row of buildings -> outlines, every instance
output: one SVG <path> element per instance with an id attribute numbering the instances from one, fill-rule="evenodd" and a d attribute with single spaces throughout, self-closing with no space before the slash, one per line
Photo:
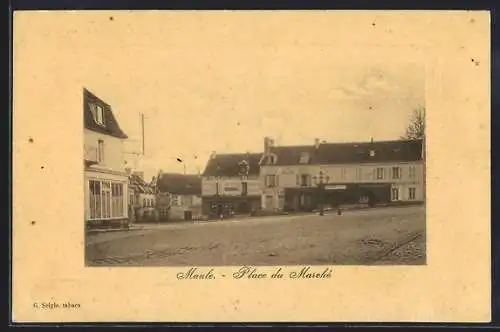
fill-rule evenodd
<path id="1" fill-rule="evenodd" d="M 357 142 L 351 143 L 329 143 L 315 139 L 310 145 L 290 146 L 275 146 L 273 138 L 265 137 L 262 153 L 229 154 L 219 154 L 213 153 L 202 176 L 202 191 L 203 211 L 207 214 L 216 214 L 223 207 L 228 207 L 237 214 L 255 211 L 313 211 L 321 204 L 334 208 L 341 205 L 362 204 L 372 205 L 383 204 L 395 204 L 411 202 L 423 202 L 425 197 L 424 168 L 424 144 L 422 140 L 406 140 Z"/>
<path id="2" fill-rule="evenodd" d="M 83 88 L 84 138 L 84 193 L 85 201 L 84 206 L 86 226 L 90 228 L 97 227 L 127 227 L 131 221 L 144 221 L 174 219 L 184 219 L 189 211 L 189 218 L 202 216 L 201 205 L 201 181 L 199 175 L 190 175 L 166 173 L 158 176 L 150 181 L 146 180 L 143 173 L 126 167 L 123 143 L 129 138 L 120 127 L 110 105 L 90 91 Z"/>
<path id="3" fill-rule="evenodd" d="M 310 145 L 290 146 L 275 146 L 273 138 L 264 138 L 263 150 L 258 153 L 224 154 L 212 152 L 202 175 L 191 175 L 164 173 L 147 182 L 142 174 L 126 170 L 121 143 L 128 138 L 118 124 L 110 105 L 84 88 L 84 111 L 85 217 L 88 225 L 128 225 L 132 216 L 139 219 L 144 214 L 157 213 L 160 219 L 181 219 L 196 216 L 218 216 L 222 214 L 241 214 L 288 211 L 314 211 L 320 204 L 332 207 L 349 204 L 365 204 L 369 205 L 425 201 L 424 160 L 424 144 L 422 140 L 404 140 L 343 143 L 330 143 L 316 139 Z"/>

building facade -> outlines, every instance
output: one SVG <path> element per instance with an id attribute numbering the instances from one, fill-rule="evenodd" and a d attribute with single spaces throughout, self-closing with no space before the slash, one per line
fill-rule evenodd
<path id="1" fill-rule="evenodd" d="M 309 146 L 274 146 L 272 140 L 266 138 L 260 172 L 263 189 L 262 196 L 262 210 L 311 211 L 318 208 L 320 202 L 332 207 L 354 204 L 365 204 L 370 205 L 409 202 L 421 202 L 425 198 L 423 151 L 423 144 L 421 140 L 405 140 L 374 142 L 342 143 L 328 143 L 316 141 Z"/>
<path id="2" fill-rule="evenodd" d="M 97 227 L 128 227 L 128 176 L 125 170 L 124 157 L 122 151 L 122 145 L 127 136 L 120 128 L 110 106 L 88 90 L 84 88 L 83 95 L 84 129 L 84 151 L 85 215 L 86 227 L 90 228 Z"/>
<path id="3" fill-rule="evenodd" d="M 158 201 L 162 203 L 157 205 L 161 216 L 165 216 L 169 220 L 185 220 L 200 219 L 202 215 L 201 182 L 200 176 L 187 174 L 163 173 L 158 176 L 157 188 L 158 186 Z"/>
<path id="4" fill-rule="evenodd" d="M 226 154 L 219 154 L 213 153 L 208 162 L 202 176 L 202 206 L 203 214 L 210 217 L 216 217 L 221 215 L 244 214 L 248 214 L 260 210 L 261 204 L 261 186 L 259 174 L 259 162 L 262 157 L 262 153 Z"/>
<path id="5" fill-rule="evenodd" d="M 144 180 L 144 176 L 142 172 L 134 172 L 129 175 L 129 199 L 130 211 L 132 211 L 136 222 L 155 219 L 157 218 L 156 205 L 156 195 L 154 186 Z"/>

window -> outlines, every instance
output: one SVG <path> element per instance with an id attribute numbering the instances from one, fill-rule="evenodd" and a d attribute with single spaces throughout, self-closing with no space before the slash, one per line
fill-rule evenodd
<path id="1" fill-rule="evenodd" d="M 147 200 L 145 197 L 143 200 L 143 207 L 147 207 Z"/>
<path id="2" fill-rule="evenodd" d="M 277 185 L 277 176 L 275 175 L 267 175 L 266 178 L 266 187 L 276 187 Z"/>
<path id="3" fill-rule="evenodd" d="M 311 203 L 311 197 L 305 194 L 302 194 L 300 197 L 300 205 L 305 206 L 310 205 Z"/>
<path id="4" fill-rule="evenodd" d="M 112 183 L 111 186 L 111 216 L 114 217 L 119 217 L 123 215 L 123 184 L 119 183 Z"/>
<path id="5" fill-rule="evenodd" d="M 362 168 L 357 168 L 356 173 L 356 179 L 359 181 L 361 181 L 363 177 L 363 175 Z"/>
<path id="6" fill-rule="evenodd" d="M 273 165 L 276 164 L 277 160 L 277 155 L 273 153 L 271 153 L 270 155 L 269 153 L 269 158 L 268 160 L 269 164 Z"/>
<path id="7" fill-rule="evenodd" d="M 409 169 L 409 176 L 412 180 L 413 179 L 416 177 L 416 170 L 415 166 L 410 166 Z"/>
<path id="8" fill-rule="evenodd" d="M 248 183 L 246 182 L 242 182 L 242 195 L 247 195 L 248 191 Z"/>
<path id="9" fill-rule="evenodd" d="M 89 219 L 107 219 L 124 217 L 124 197 L 123 184 L 107 181 L 89 180 L 89 200 L 90 208 Z"/>
<path id="10" fill-rule="evenodd" d="M 376 171 L 376 179 L 384 179 L 384 169 L 382 168 L 377 168 Z"/>
<path id="11" fill-rule="evenodd" d="M 391 193 L 391 199 L 392 201 L 396 201 L 399 200 L 399 188 L 392 188 Z"/>
<path id="12" fill-rule="evenodd" d="M 103 162 L 104 160 L 104 141 L 102 140 L 98 140 L 98 160 L 99 162 Z"/>
<path id="13" fill-rule="evenodd" d="M 416 198 L 416 188 L 409 188 L 408 196 L 409 200 L 415 200 Z"/>
<path id="14" fill-rule="evenodd" d="M 99 125 L 104 125 L 104 114 L 103 109 L 101 105 L 94 104 L 90 104 L 90 108 L 93 116 L 94 121 Z"/>
<path id="15" fill-rule="evenodd" d="M 370 150 L 369 155 L 371 156 L 369 157 L 374 157 L 375 155 L 375 151 L 374 150 Z"/>
<path id="16" fill-rule="evenodd" d="M 310 156 L 309 153 L 305 152 L 302 152 L 300 157 L 299 162 L 301 164 L 305 164 L 309 163 Z"/>
<path id="17" fill-rule="evenodd" d="M 310 182 L 310 176 L 306 174 L 302 174 L 300 177 L 300 186 L 305 187 L 309 186 Z"/>
<path id="18" fill-rule="evenodd" d="M 346 168 L 341 168 L 341 180 L 346 180 L 347 171 Z"/>
<path id="19" fill-rule="evenodd" d="M 401 177 L 401 168 L 399 167 L 393 167 L 392 170 L 392 178 L 395 179 L 400 179 Z"/>

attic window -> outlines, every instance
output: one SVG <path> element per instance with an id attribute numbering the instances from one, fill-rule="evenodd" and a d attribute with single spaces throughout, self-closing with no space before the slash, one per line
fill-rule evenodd
<path id="1" fill-rule="evenodd" d="M 376 156 L 375 155 L 375 151 L 374 150 L 370 150 L 369 155 L 370 153 L 370 157 Z"/>
<path id="2" fill-rule="evenodd" d="M 90 103 L 90 107 L 94 121 L 99 125 L 104 126 L 104 114 L 103 107 L 100 105 L 92 103 Z"/>
<path id="3" fill-rule="evenodd" d="M 299 162 L 301 164 L 305 164 L 309 163 L 310 157 L 309 153 L 305 152 L 302 152 L 300 157 Z"/>
<path id="4" fill-rule="evenodd" d="M 277 162 L 277 155 L 273 153 L 268 154 L 267 165 L 275 165 Z"/>

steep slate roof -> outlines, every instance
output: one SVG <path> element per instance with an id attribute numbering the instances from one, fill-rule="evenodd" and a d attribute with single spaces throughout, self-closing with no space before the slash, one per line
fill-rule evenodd
<path id="1" fill-rule="evenodd" d="M 154 188 L 150 185 L 144 180 L 142 178 L 135 174 L 131 174 L 130 176 L 129 174 L 129 187 L 132 189 L 136 190 L 141 193 L 148 194 L 154 194 Z"/>
<path id="2" fill-rule="evenodd" d="M 240 162 L 245 161 L 249 164 L 248 175 L 250 176 L 259 174 L 259 162 L 263 154 L 261 153 L 240 153 L 238 154 L 217 154 L 212 158 L 208 162 L 203 173 L 203 176 L 211 176 L 232 177 L 236 177 L 240 175 L 240 169 L 241 171 Z"/>
<path id="3" fill-rule="evenodd" d="M 315 150 L 314 146 L 310 145 L 306 145 L 302 146 L 278 146 L 270 148 L 270 153 L 275 154 L 277 158 L 273 165 L 277 165 L 282 166 L 299 164 L 299 161 L 303 153 L 308 153 L 311 158 L 311 162 Z M 266 165 L 271 164 L 267 156 L 262 159 L 261 165 Z"/>
<path id="4" fill-rule="evenodd" d="M 201 178 L 197 175 L 190 175 L 174 173 L 163 173 L 160 177 L 158 183 L 158 188 L 161 193 L 168 193 L 176 195 L 201 195 Z"/>
<path id="5" fill-rule="evenodd" d="M 315 154 L 315 163 L 322 164 L 336 164 L 359 163 L 394 162 L 408 162 L 422 160 L 422 140 L 397 140 L 395 141 L 387 141 L 369 142 L 353 143 L 321 144 Z M 373 156 L 369 153 L 373 150 Z"/>
<path id="6" fill-rule="evenodd" d="M 291 146 L 271 147 L 270 152 L 276 154 L 277 158 L 275 165 L 298 165 L 302 152 L 308 152 L 310 156 L 309 164 L 341 164 L 364 163 L 391 162 L 404 162 L 417 161 L 422 159 L 422 140 L 394 140 L 392 141 L 358 142 L 342 143 L 321 143 L 317 149 L 314 145 L 306 146 Z M 267 158 L 263 158 L 262 166 L 267 164 Z"/>
<path id="7" fill-rule="evenodd" d="M 128 138 L 126 134 L 122 130 L 119 125 L 112 111 L 111 106 L 92 93 L 88 90 L 84 88 L 83 108 L 84 110 L 84 126 L 86 129 L 119 138 L 124 139 Z M 103 108 L 104 118 L 104 126 L 97 124 L 94 120 L 90 107 L 89 103 L 94 103 L 99 105 Z"/>

